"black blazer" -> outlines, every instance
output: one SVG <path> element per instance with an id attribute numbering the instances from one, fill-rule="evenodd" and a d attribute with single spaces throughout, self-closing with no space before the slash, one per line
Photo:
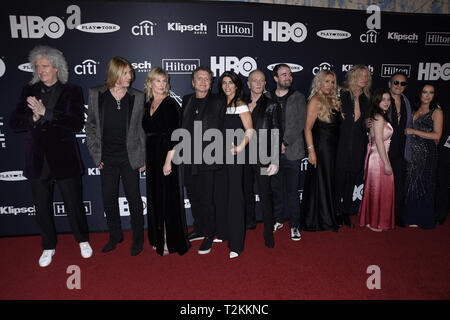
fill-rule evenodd
<path id="1" fill-rule="evenodd" d="M 207 129 L 217 129 L 222 131 L 226 109 L 226 102 L 216 94 L 208 93 L 203 102 L 200 113 L 197 120 L 202 122 L 202 136 Z M 182 98 L 182 114 L 181 127 L 189 131 L 194 121 L 194 109 L 195 93 L 186 95 Z M 207 164 L 203 162 L 203 158 L 201 164 L 193 164 L 193 153 L 191 161 L 193 172 L 200 171 L 218 170 L 222 165 L 215 163 L 213 164 Z M 212 142 L 206 141 L 202 143 L 202 155 L 204 148 Z M 191 142 L 195 141 L 194 137 L 192 137 Z"/>

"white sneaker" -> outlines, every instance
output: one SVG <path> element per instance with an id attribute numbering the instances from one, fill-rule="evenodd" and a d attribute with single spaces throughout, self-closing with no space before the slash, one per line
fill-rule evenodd
<path id="1" fill-rule="evenodd" d="M 239 254 L 233 251 L 231 251 L 229 255 L 230 259 L 231 259 L 235 258 L 239 256 Z"/>
<path id="2" fill-rule="evenodd" d="M 53 249 L 49 250 L 44 250 L 39 260 L 39 264 L 41 267 L 45 267 L 49 265 L 52 261 L 52 257 L 55 253 L 55 250 Z"/>
<path id="3" fill-rule="evenodd" d="M 93 252 L 93 251 L 89 243 L 90 242 L 83 242 L 79 243 L 81 254 L 83 258 L 90 258 L 92 256 Z"/>
<path id="4" fill-rule="evenodd" d="M 223 241 L 223 240 L 219 238 L 215 238 L 213 241 L 213 242 L 218 243 L 222 243 Z"/>
<path id="5" fill-rule="evenodd" d="M 276 222 L 274 225 L 274 232 L 283 227 L 283 223 Z"/>
<path id="6" fill-rule="evenodd" d="M 301 236 L 300 232 L 298 228 L 294 227 L 295 228 L 291 228 L 291 238 L 293 241 L 297 241 L 301 240 Z"/>

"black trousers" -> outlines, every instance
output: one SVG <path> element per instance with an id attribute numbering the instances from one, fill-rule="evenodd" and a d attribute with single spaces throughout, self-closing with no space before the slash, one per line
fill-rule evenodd
<path id="1" fill-rule="evenodd" d="M 390 159 L 391 164 L 393 171 L 394 176 L 395 198 L 395 224 L 398 226 L 405 226 L 403 219 L 404 208 L 405 198 L 406 172 L 406 161 L 403 157 L 401 158 L 394 158 Z"/>
<path id="2" fill-rule="evenodd" d="M 335 186 L 335 208 L 337 217 L 348 216 L 353 215 L 352 209 L 353 201 L 353 192 L 357 173 L 341 169 L 336 169 Z"/>
<path id="3" fill-rule="evenodd" d="M 140 178 L 138 169 L 132 169 L 129 163 L 128 159 L 122 161 L 106 162 L 100 171 L 101 175 L 102 195 L 103 203 L 110 235 L 110 240 L 117 242 L 123 239 L 123 233 L 121 223 L 120 213 L 118 201 L 119 195 L 119 188 L 120 178 L 122 178 L 123 187 L 127 201 L 129 206 L 130 216 L 134 242 L 143 242 L 144 236 L 144 227 L 143 204 L 140 192 L 140 187 L 139 180 Z"/>
<path id="4" fill-rule="evenodd" d="M 36 220 L 41 232 L 42 240 L 41 246 L 45 250 L 56 249 L 57 239 L 57 234 L 54 220 L 53 203 L 54 185 L 57 184 L 64 202 L 64 207 L 73 233 L 78 243 L 89 241 L 89 233 L 85 209 L 82 200 L 82 191 L 81 176 L 65 179 L 60 179 L 56 180 L 48 175 L 47 177 L 39 179 L 34 179 L 30 180 L 33 200 L 35 205 Z"/>
<path id="5" fill-rule="evenodd" d="M 267 175 L 261 175 L 261 166 L 257 165 L 244 165 L 244 190 L 246 209 L 246 226 L 256 225 L 255 199 L 254 184 L 255 180 L 256 180 L 258 191 L 260 207 L 261 208 L 264 226 L 264 232 L 273 232 L 274 219 L 273 212 L 273 206 L 271 185 L 271 177 Z M 267 168 L 263 168 L 264 171 Z"/>
<path id="6" fill-rule="evenodd" d="M 450 176 L 450 149 L 445 147 L 440 147 L 438 151 L 437 177 L 436 184 L 435 209 L 435 220 L 443 222 L 446 218 L 450 210 L 449 203 L 449 198 Z"/>
<path id="7" fill-rule="evenodd" d="M 214 187 L 215 171 L 200 171 L 193 175 L 191 169 L 191 165 L 185 165 L 184 170 L 184 183 L 186 187 L 187 193 L 191 206 L 191 210 L 194 221 L 194 230 L 200 234 L 207 237 L 213 237 L 215 233 L 215 218 L 216 214 L 214 200 Z"/>

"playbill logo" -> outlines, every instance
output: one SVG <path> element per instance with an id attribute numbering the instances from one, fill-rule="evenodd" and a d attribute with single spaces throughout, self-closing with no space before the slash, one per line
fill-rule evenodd
<path id="1" fill-rule="evenodd" d="M 18 66 L 19 71 L 20 70 L 26 72 L 33 72 L 33 69 L 30 63 L 24 63 Z"/>
<path id="2" fill-rule="evenodd" d="M 335 40 L 339 40 L 346 39 L 351 37 L 351 35 L 350 33 L 346 31 L 338 30 L 330 29 L 332 30 L 323 30 L 319 31 L 316 33 L 317 35 L 318 36 L 325 39 Z"/>
<path id="3" fill-rule="evenodd" d="M 303 67 L 301 65 L 290 63 L 286 63 L 282 62 L 285 64 L 289 66 L 291 70 L 292 73 L 299 72 L 303 70 Z M 275 66 L 281 63 L 281 62 L 277 63 L 274 63 L 267 66 L 267 69 L 271 71 L 275 68 Z"/>
<path id="4" fill-rule="evenodd" d="M 217 36 L 220 37 L 253 37 L 254 35 L 253 23 L 247 22 L 226 22 L 218 21 L 217 24 Z"/>
<path id="5" fill-rule="evenodd" d="M 24 176 L 23 175 L 23 171 L 8 171 L 4 172 L 1 172 L 0 175 L 0 181 L 21 181 L 26 180 L 28 179 Z"/>
<path id="6" fill-rule="evenodd" d="M 92 23 L 88 23 L 77 25 L 76 29 L 83 32 L 94 33 L 108 33 L 115 32 L 119 30 L 120 30 L 120 26 L 119 26 L 115 24 L 103 22 L 90 22 Z"/>

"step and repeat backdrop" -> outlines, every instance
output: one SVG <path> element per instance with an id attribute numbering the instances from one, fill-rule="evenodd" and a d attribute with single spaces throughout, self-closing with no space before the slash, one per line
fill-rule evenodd
<path id="1" fill-rule="evenodd" d="M 86 103 L 89 87 L 103 84 L 106 64 L 114 56 L 122 56 L 132 62 L 136 76 L 133 87 L 143 90 L 146 75 L 153 66 L 161 66 L 170 73 L 171 95 L 180 103 L 184 95 L 192 92 L 190 74 L 199 65 L 209 65 L 216 76 L 227 70 L 235 70 L 246 84 L 250 72 L 258 67 L 266 74 L 268 91 L 275 87 L 271 71 L 274 65 L 282 62 L 290 65 L 294 76 L 294 87 L 308 96 L 312 77 L 321 69 L 331 69 L 337 74 L 339 85 L 353 64 L 367 64 L 373 76 L 372 89 L 387 86 L 389 76 L 400 69 L 408 75 L 407 95 L 412 99 L 423 81 L 432 81 L 440 94 L 441 105 L 449 107 L 450 51 L 449 15 L 398 14 L 381 12 L 377 6 L 371 6 L 365 11 L 241 3 L 181 3 L 85 2 L 74 4 L 68 1 L 41 1 L 32 2 L 14 1 L 3 3 L 1 12 L 0 87 L 1 96 L 0 122 L 0 236 L 38 234 L 34 218 L 35 213 L 28 181 L 23 176 L 25 133 L 13 133 L 8 124 L 10 115 L 16 104 L 22 87 L 31 80 L 31 69 L 27 60 L 28 54 L 34 46 L 42 44 L 54 46 L 64 53 L 70 68 L 70 81 L 83 87 Z M 77 136 L 85 167 L 83 182 L 84 202 L 91 231 L 107 230 L 101 198 L 99 170 L 95 167 L 88 153 L 83 130 Z M 70 228 L 59 192 L 56 187 L 53 206 L 57 231 L 68 232 Z M 121 188 L 119 201 L 124 229 L 130 229 L 128 204 Z M 362 174 L 354 189 L 355 211 L 362 196 Z M 301 199 L 307 159 L 302 159 L 299 181 L 299 195 Z M 141 194 L 146 204 L 145 175 L 141 175 Z M 185 199 L 188 224 L 192 224 L 189 200 Z M 217 92 L 217 79 L 212 90 Z"/>

